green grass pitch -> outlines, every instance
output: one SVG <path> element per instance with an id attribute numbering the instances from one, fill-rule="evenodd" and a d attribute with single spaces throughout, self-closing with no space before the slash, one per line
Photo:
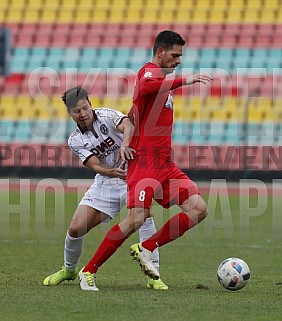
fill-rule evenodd
<path id="1" fill-rule="evenodd" d="M 149 320 L 175 321 L 188 320 L 204 321 L 211 320 L 263 320 L 281 320 L 282 312 L 282 262 L 281 197 L 265 197 L 262 205 L 261 198 L 240 196 L 204 196 L 209 205 L 209 216 L 199 227 L 160 249 L 162 278 L 169 287 L 168 291 L 160 292 L 146 289 L 146 278 L 129 255 L 129 246 L 138 240 L 138 234 L 133 235 L 100 269 L 97 275 L 97 286 L 101 289 L 97 294 L 80 291 L 78 280 L 53 287 L 42 286 L 43 279 L 60 268 L 63 262 L 63 245 L 66 230 L 77 203 L 77 195 L 72 193 L 50 193 L 0 193 L 1 210 L 0 215 L 0 320 L 15 321 L 27 321 L 98 320 L 106 321 Z M 221 261 L 232 256 L 239 257 L 247 262 L 251 270 L 251 279 L 245 288 L 236 292 L 231 292 L 222 288 L 216 279 L 216 270 Z M 80 261 L 80 266 L 86 263 L 110 226 L 126 215 L 126 210 L 122 210 L 121 216 L 109 224 L 104 224 L 91 231 L 85 239 L 83 254 Z M 156 224 L 159 228 L 168 217 L 178 210 L 174 207 L 167 212 L 155 204 L 153 208 Z M 260 205 L 260 212 L 255 211 Z"/>

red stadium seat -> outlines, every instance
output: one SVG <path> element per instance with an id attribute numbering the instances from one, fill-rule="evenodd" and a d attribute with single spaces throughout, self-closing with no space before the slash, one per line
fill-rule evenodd
<path id="1" fill-rule="evenodd" d="M 272 38 L 272 45 L 270 45 L 274 48 L 281 49 L 282 38 L 282 34 L 278 34 L 276 33 Z"/>
<path id="2" fill-rule="evenodd" d="M 15 35 L 14 40 L 14 44 L 15 46 L 24 47 L 32 47 L 34 44 L 34 35 L 32 34 L 24 34 L 18 33 L 20 34 Z"/>
<path id="3" fill-rule="evenodd" d="M 245 23 L 247 24 L 242 24 L 241 27 L 241 35 L 248 36 L 252 36 L 257 34 L 257 26 L 255 24 L 251 24 Z"/>
<path id="4" fill-rule="evenodd" d="M 275 25 L 273 24 L 259 24 L 257 27 L 258 31 L 257 34 L 261 36 L 272 36 L 274 34 L 275 30 Z"/>
<path id="5" fill-rule="evenodd" d="M 240 35 L 238 38 L 238 45 L 239 47 L 248 48 L 254 48 L 254 35 L 250 35 L 252 34 L 248 35 Z"/>
<path id="6" fill-rule="evenodd" d="M 202 36 L 206 34 L 206 24 L 192 24 L 190 28 L 189 35 L 190 36 Z"/>
<path id="7" fill-rule="evenodd" d="M 222 24 L 207 24 L 207 28 L 206 31 L 208 36 L 215 36 L 220 35 L 222 34 L 224 29 L 224 25 Z"/>
<path id="8" fill-rule="evenodd" d="M 238 43 L 238 36 L 234 34 L 233 35 L 231 34 L 224 34 L 222 38 L 222 41 L 220 46 L 223 48 L 227 48 L 234 49 L 237 47 Z"/>
<path id="9" fill-rule="evenodd" d="M 267 48 L 271 47 L 272 39 L 273 38 L 269 35 L 261 35 L 259 34 L 254 37 L 254 46 L 257 48 Z"/>
<path id="10" fill-rule="evenodd" d="M 23 24 L 22 24 L 19 32 L 25 34 L 33 34 L 37 32 L 38 28 L 37 24 L 33 23 L 25 23 Z"/>
<path id="11" fill-rule="evenodd" d="M 238 35 L 240 32 L 240 24 L 234 23 L 229 23 L 225 25 L 224 32 L 225 35 L 228 36 Z"/>
<path id="12" fill-rule="evenodd" d="M 196 35 L 191 33 L 187 38 L 187 44 L 189 47 L 196 48 L 201 48 L 203 45 L 204 41 L 204 37 L 200 35 Z"/>

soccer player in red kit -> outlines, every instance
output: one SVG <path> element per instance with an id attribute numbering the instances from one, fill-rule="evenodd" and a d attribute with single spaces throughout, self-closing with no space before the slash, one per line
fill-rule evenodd
<path id="1" fill-rule="evenodd" d="M 197 186 L 174 164 L 171 154 L 171 137 L 173 125 L 173 101 L 171 90 L 182 86 L 200 82 L 205 84 L 211 81 L 212 77 L 206 74 L 197 74 L 184 78 L 169 80 L 165 77 L 174 71 L 177 66 L 181 63 L 182 49 L 185 43 L 181 36 L 173 31 L 165 30 L 156 37 L 153 50 L 153 60 L 140 69 L 136 80 L 132 108 L 128 114 L 135 126 L 134 133 L 130 145 L 136 152 L 134 159 L 128 160 L 128 171 L 127 175 L 128 193 L 127 205 L 129 209 L 127 217 L 109 231 L 89 263 L 85 266 L 84 270 L 95 274 L 99 268 L 133 232 L 141 226 L 149 215 L 153 198 L 165 208 L 175 205 L 179 205 L 181 212 L 175 215 L 166 222 L 163 227 L 147 240 L 130 246 L 130 254 L 137 260 L 145 274 L 154 279 L 159 279 L 159 271 L 154 267 L 152 259 L 152 251 L 178 238 L 205 218 L 207 214 L 206 203 L 199 194 Z"/>

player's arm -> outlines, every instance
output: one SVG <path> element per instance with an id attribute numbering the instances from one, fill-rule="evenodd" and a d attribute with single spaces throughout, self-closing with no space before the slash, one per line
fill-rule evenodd
<path id="1" fill-rule="evenodd" d="M 130 147 L 130 143 L 132 135 L 133 135 L 134 127 L 134 126 L 128 117 L 126 117 L 122 119 L 121 123 L 117 126 L 117 130 L 122 133 L 123 133 L 123 139 L 122 143 L 120 147 L 120 153 L 121 159 L 125 160 L 132 159 L 134 158 L 134 154 L 136 151 Z"/>
<path id="2" fill-rule="evenodd" d="M 161 94 L 177 88 L 184 85 L 191 85 L 197 82 L 200 82 L 206 84 L 206 83 L 211 81 L 212 80 L 212 76 L 205 74 L 197 74 L 184 78 L 180 78 L 172 80 L 168 80 L 164 79 L 164 80 L 151 79 L 147 78 L 140 82 L 140 93 L 142 96 L 151 95 Z"/>
<path id="3" fill-rule="evenodd" d="M 94 156 L 89 157 L 85 163 L 83 164 L 86 166 L 96 172 L 104 176 L 113 177 L 118 177 L 125 180 L 126 178 L 126 172 L 123 167 L 114 168 L 106 167 L 101 164 L 99 158 L 93 155 Z"/>

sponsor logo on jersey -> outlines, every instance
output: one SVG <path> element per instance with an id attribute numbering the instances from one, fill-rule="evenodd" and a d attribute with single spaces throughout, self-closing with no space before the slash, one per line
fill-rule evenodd
<path id="1" fill-rule="evenodd" d="M 98 145 L 91 149 L 91 152 L 96 156 L 100 158 L 104 158 L 111 154 L 115 152 L 119 147 L 116 143 L 112 137 L 108 137 L 102 142 Z"/>
<path id="2" fill-rule="evenodd" d="M 144 75 L 144 78 L 152 78 L 152 72 L 148 72 L 150 71 L 146 72 Z"/>
<path id="3" fill-rule="evenodd" d="M 106 125 L 104 124 L 103 123 L 100 127 L 100 132 L 101 130 L 102 134 L 107 135 L 109 131 Z"/>

